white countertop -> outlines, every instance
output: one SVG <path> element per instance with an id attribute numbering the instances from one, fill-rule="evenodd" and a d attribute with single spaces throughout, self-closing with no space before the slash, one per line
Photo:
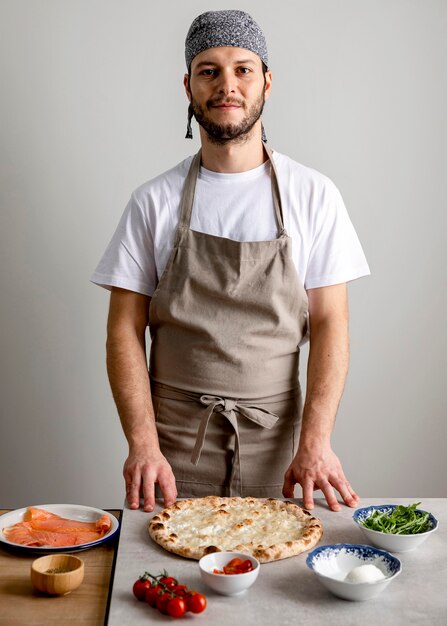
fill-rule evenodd
<path id="1" fill-rule="evenodd" d="M 402 561 L 402 572 L 378 597 L 362 602 L 351 602 L 339 599 L 326 590 L 305 564 L 307 553 L 275 562 L 262 564 L 258 579 L 253 587 L 243 594 L 231 597 L 218 595 L 202 583 L 197 562 L 168 553 L 152 541 L 148 534 L 147 525 L 152 516 L 163 507 L 158 506 L 151 514 L 124 508 L 109 615 L 108 626 L 142 625 L 174 621 L 145 603 L 137 601 L 132 593 L 132 586 L 136 579 L 146 571 L 156 575 L 164 570 L 189 587 L 206 595 L 208 604 L 204 613 L 198 615 L 186 614 L 179 623 L 210 624 L 214 626 L 231 626 L 242 623 L 246 626 L 258 626 L 266 624 L 282 626 L 302 624 L 308 626 L 359 626 L 363 624 L 377 624 L 381 626 L 415 625 L 446 626 L 447 616 L 447 498 L 403 498 L 365 499 L 360 500 L 359 506 L 388 503 L 408 504 L 421 501 L 421 508 L 430 511 L 440 521 L 438 530 L 413 552 L 395 554 Z M 352 520 L 353 509 L 344 506 L 339 513 L 329 511 L 323 500 L 318 500 L 312 514 L 322 520 L 324 533 L 319 545 L 338 543 L 365 543 L 362 532 Z"/>

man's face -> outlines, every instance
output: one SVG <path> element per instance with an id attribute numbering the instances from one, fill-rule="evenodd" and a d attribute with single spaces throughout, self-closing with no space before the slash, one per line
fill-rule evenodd
<path id="1" fill-rule="evenodd" d="M 261 116 L 265 100 L 270 96 L 271 74 L 268 70 L 264 75 L 261 59 L 255 54 L 245 49 L 232 47 L 217 47 L 203 51 L 194 58 L 191 65 L 190 76 L 185 75 L 184 83 L 187 95 L 192 105 L 195 118 L 213 142 L 220 144 L 243 141 L 249 136 L 252 129 Z"/>

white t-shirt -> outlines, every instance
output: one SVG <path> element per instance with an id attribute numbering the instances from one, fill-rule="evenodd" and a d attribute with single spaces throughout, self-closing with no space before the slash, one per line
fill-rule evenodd
<path id="1" fill-rule="evenodd" d="M 299 276 L 306 289 L 327 286 L 347 282 L 370 273 L 364 253 L 338 190 L 331 180 L 319 172 L 304 166 L 279 153 L 273 152 L 274 160 L 277 170 L 286 232 L 292 239 L 292 256 Z M 114 286 L 152 296 L 172 250 L 179 214 L 182 188 L 193 157 L 188 157 L 177 166 L 137 188 L 132 195 L 115 232 L 91 279 L 94 283 L 109 289 Z M 197 183 L 190 227 L 196 231 L 240 241 L 263 241 L 277 238 L 278 230 L 273 203 L 269 162 L 243 173 L 217 173 L 201 168 Z"/>

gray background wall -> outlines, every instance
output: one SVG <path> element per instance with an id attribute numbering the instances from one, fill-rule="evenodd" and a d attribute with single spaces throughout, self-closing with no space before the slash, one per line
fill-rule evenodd
<path id="1" fill-rule="evenodd" d="M 197 150 L 197 128 L 194 142 L 184 140 L 187 105 L 182 86 L 184 36 L 193 18 L 204 10 L 237 7 L 251 12 L 266 32 L 275 86 L 263 119 L 272 147 L 329 175 L 340 188 L 367 255 L 373 275 L 350 285 L 352 366 L 332 441 L 354 487 L 363 497 L 414 497 L 447 496 L 445 450 L 447 432 L 445 402 L 446 343 L 445 236 L 446 57 L 447 3 L 442 0 L 315 0 L 230 2 L 198 1 L 157 3 L 146 0 L 3 0 L 0 4 L 1 137 L 0 292 L 1 372 L 0 507 L 17 507 L 46 502 L 74 502 L 103 507 L 123 505 L 121 469 L 127 450 L 109 389 L 104 364 L 108 293 L 89 283 L 89 277 L 109 239 L 133 188 Z"/>

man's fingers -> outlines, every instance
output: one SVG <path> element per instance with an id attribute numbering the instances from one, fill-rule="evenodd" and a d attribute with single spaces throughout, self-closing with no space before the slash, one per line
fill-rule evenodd
<path id="1" fill-rule="evenodd" d="M 354 491 L 350 485 L 347 481 L 344 481 L 335 486 L 339 492 L 344 502 L 349 506 L 353 507 L 357 506 L 359 499 L 358 495 Z"/>
<path id="2" fill-rule="evenodd" d="M 126 495 L 129 506 L 131 509 L 135 509 L 139 508 L 139 499 L 141 480 L 141 476 L 138 471 L 134 471 L 133 475 L 128 475 L 125 477 L 126 485 Z"/>
<path id="3" fill-rule="evenodd" d="M 170 472 L 162 473 L 159 477 L 159 485 L 164 498 L 164 506 L 170 506 L 176 501 L 177 493 L 176 485 L 174 476 L 171 470 Z"/>
<path id="4" fill-rule="evenodd" d="M 164 497 L 165 506 L 169 506 L 175 502 L 177 494 L 175 479 L 172 469 L 164 456 L 159 451 L 152 454 L 135 451 L 131 451 L 124 465 L 123 472 L 126 488 L 126 495 L 128 504 L 131 509 L 138 509 L 140 504 L 140 492 L 142 496 L 144 510 L 148 512 L 154 510 L 155 502 L 155 483 L 159 483 Z"/>
<path id="5" fill-rule="evenodd" d="M 282 488 L 282 493 L 285 498 L 293 498 L 294 494 L 294 490 L 295 482 L 292 477 L 292 474 L 289 472 L 287 472 L 284 479 L 283 490 Z"/>
<path id="6" fill-rule="evenodd" d="M 302 484 L 303 496 L 303 504 L 305 509 L 313 509 L 314 507 L 313 490 L 314 492 L 314 481 L 309 478 L 303 480 Z"/>
<path id="7" fill-rule="evenodd" d="M 143 477 L 144 505 L 144 510 L 149 512 L 153 511 L 155 503 L 155 483 L 157 482 L 159 485 L 164 498 L 164 506 L 169 506 L 176 501 L 177 491 L 174 476 L 170 467 L 164 467 L 158 468 L 158 475 L 154 473 L 154 471 L 147 470 Z"/>
<path id="8" fill-rule="evenodd" d="M 154 487 L 154 480 L 150 472 L 147 471 L 143 478 L 143 505 L 144 511 L 149 512 L 153 511 L 155 502 Z"/>
<path id="9" fill-rule="evenodd" d="M 360 498 L 358 495 L 351 486 L 349 482 L 347 480 L 346 483 L 348 489 L 350 493 L 352 498 L 356 500 L 357 504 Z"/>
<path id="10" fill-rule="evenodd" d="M 335 496 L 334 489 L 328 481 L 324 481 L 326 482 L 321 482 L 320 487 L 321 491 L 322 491 L 331 510 L 336 511 L 340 511 L 341 507 Z"/>

